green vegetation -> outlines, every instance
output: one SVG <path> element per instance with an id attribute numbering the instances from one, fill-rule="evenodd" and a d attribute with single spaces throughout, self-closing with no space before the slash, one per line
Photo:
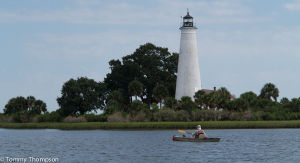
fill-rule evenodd
<path id="1" fill-rule="evenodd" d="M 69 123 L 82 122 L 170 122 L 171 125 L 174 122 L 188 122 L 182 124 L 187 124 L 199 121 L 222 121 L 220 124 L 230 121 L 267 121 L 300 120 L 300 98 L 294 98 L 290 100 L 284 97 L 278 103 L 279 90 L 273 83 L 266 83 L 261 90 L 259 96 L 251 91 L 241 94 L 239 98 L 234 97 L 227 88 L 222 87 L 215 91 L 208 93 L 202 90 L 195 92 L 194 101 L 190 97 L 184 96 L 179 100 L 175 99 L 176 78 L 178 58 L 179 53 L 170 53 L 167 48 L 158 47 L 150 43 L 143 44 L 131 54 L 123 57 L 122 61 L 118 60 L 111 60 L 109 63 L 111 72 L 106 75 L 103 82 L 97 82 L 86 77 L 80 77 L 66 81 L 63 85 L 61 91 L 61 97 L 56 98 L 59 108 L 51 113 L 47 112 L 46 104 L 42 100 L 37 100 L 32 96 L 28 96 L 26 99 L 22 96 L 10 99 L 4 109 L 4 114 L 0 114 L 0 122 L 14 123 L 26 123 L 65 122 Z M 100 115 L 95 115 L 99 109 L 104 112 Z"/>
<path id="2" fill-rule="evenodd" d="M 154 129 L 190 129 L 194 130 L 196 125 L 200 124 L 204 130 L 207 129 L 251 129 L 258 128 L 256 129 L 271 128 L 300 128 L 300 121 L 227 121 L 223 122 L 217 121 L 204 121 L 200 122 L 142 122 L 120 123 L 109 123 L 101 122 L 79 123 L 0 123 L 0 128 L 23 129 L 54 129 L 75 130 L 98 129 L 145 129 L 149 130 Z"/>
<path id="3" fill-rule="evenodd" d="M 44 113 L 47 111 L 47 107 L 45 103 L 41 100 L 36 100 L 35 97 L 31 96 L 26 97 L 28 98 L 21 97 L 23 96 L 18 96 L 18 97 L 10 99 L 3 110 L 4 111 L 4 115 L 21 114 L 28 111 L 28 114 L 41 114 L 41 112 L 45 112 Z"/>
<path id="4" fill-rule="evenodd" d="M 71 79 L 65 83 L 64 84 L 61 91 L 61 97 L 57 97 L 57 102 L 59 105 L 63 116 L 73 115 L 73 116 L 86 114 L 86 112 L 95 111 L 98 109 L 103 109 L 105 105 L 104 103 L 105 99 L 105 95 L 106 87 L 102 82 L 98 83 L 96 82 L 92 79 L 81 77 L 76 80 L 72 79 Z"/>

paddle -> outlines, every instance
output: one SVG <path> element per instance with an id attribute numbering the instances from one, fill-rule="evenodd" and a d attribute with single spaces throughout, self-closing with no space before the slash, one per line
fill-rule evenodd
<path id="1" fill-rule="evenodd" d="M 178 130 L 179 132 L 184 133 L 192 134 L 193 133 L 189 133 L 187 132 L 182 130 Z"/>

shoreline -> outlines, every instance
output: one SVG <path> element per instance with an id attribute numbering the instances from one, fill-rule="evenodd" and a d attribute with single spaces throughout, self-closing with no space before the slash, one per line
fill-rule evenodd
<path id="1" fill-rule="evenodd" d="M 209 121 L 187 122 L 137 122 L 117 123 L 97 122 L 75 123 L 0 123 L 0 128 L 11 129 L 51 129 L 74 130 L 84 130 L 103 129 L 108 130 L 112 129 L 125 130 L 133 130 L 137 129 L 148 130 L 173 129 L 194 129 L 199 123 L 203 129 L 255 129 L 278 128 L 300 128 L 300 120 L 294 120 L 292 121 Z"/>

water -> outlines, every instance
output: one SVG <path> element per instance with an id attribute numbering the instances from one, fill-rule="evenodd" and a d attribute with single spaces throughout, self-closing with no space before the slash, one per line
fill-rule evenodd
<path id="1" fill-rule="evenodd" d="M 213 130 L 204 130 L 209 137 L 221 137 L 220 142 L 177 142 L 172 141 L 172 136 L 177 135 L 179 136 L 184 135 L 175 130 L 141 131 L 91 130 L 82 130 L 70 131 L 50 129 L 37 130 L 17 129 L 0 129 L 0 157 L 21 158 L 26 158 L 30 157 L 39 158 L 57 158 L 64 163 L 77 163 L 120 162 L 219 162 L 299 162 L 300 156 L 300 129 L 255 129 Z M 30 162 L 28 158 L 26 162 Z"/>

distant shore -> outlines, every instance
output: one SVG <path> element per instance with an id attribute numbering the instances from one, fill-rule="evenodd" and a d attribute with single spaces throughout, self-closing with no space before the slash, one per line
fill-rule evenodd
<path id="1" fill-rule="evenodd" d="M 210 121 L 188 122 L 140 122 L 118 123 L 95 122 L 79 123 L 0 123 L 0 128 L 15 129 L 52 129 L 75 130 L 81 130 L 102 129 L 118 129 L 123 130 L 140 129 L 144 130 L 175 129 L 195 129 L 196 125 L 200 124 L 204 130 L 207 129 L 252 129 L 275 128 L 300 128 L 300 120 L 296 120 L 292 121 Z"/>

